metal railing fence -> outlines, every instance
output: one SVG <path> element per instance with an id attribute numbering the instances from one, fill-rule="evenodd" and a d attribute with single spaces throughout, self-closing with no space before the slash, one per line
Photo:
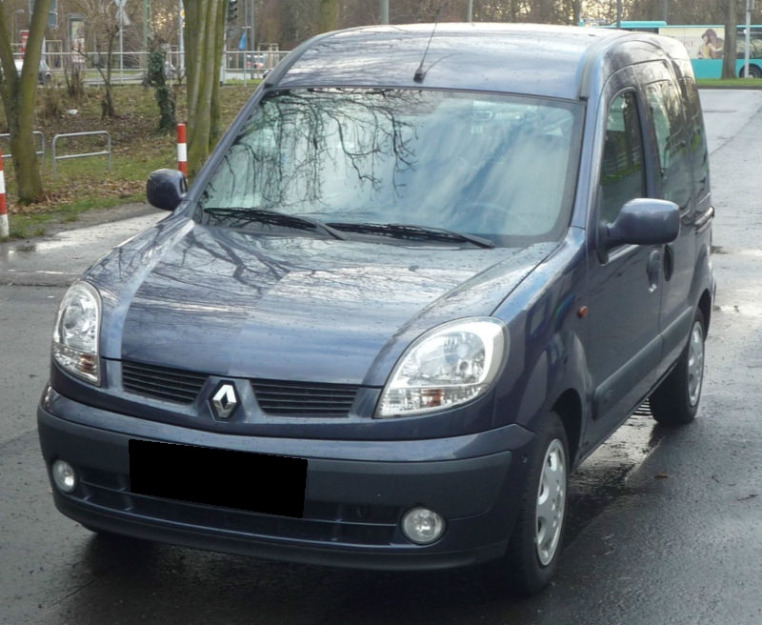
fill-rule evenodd
<path id="1" fill-rule="evenodd" d="M 91 131 L 89 132 L 67 133 L 55 135 L 52 141 L 52 169 L 53 177 L 57 178 L 57 162 L 62 160 L 98 156 L 108 156 L 108 164 L 109 172 L 112 172 L 112 161 L 111 138 L 109 131 Z M 85 152 L 80 152 L 58 155 L 57 148 L 58 140 L 78 137 L 99 136 L 106 137 L 106 149 L 97 151 Z"/>
<path id="2" fill-rule="evenodd" d="M 37 155 L 44 161 L 45 155 L 45 143 L 44 134 L 40 131 L 33 131 L 34 138 L 39 140 L 39 147 L 36 151 Z M 0 147 L 2 147 L 3 140 L 10 140 L 10 133 L 4 133 L 0 135 Z M 12 158 L 12 152 L 3 150 L 2 156 L 3 160 Z"/>
<path id="3" fill-rule="evenodd" d="M 65 72 L 70 76 L 75 73 L 80 75 L 85 84 L 100 84 L 104 81 L 100 71 L 105 72 L 105 66 L 108 62 L 107 55 L 95 52 L 82 53 L 54 50 L 43 54 L 43 61 L 47 63 L 54 81 L 62 84 Z M 274 68 L 288 52 L 279 51 L 248 52 L 233 50 L 225 51 L 220 79 L 224 82 L 257 80 L 262 78 L 264 73 Z M 116 52 L 111 55 L 111 80 L 113 84 L 142 82 L 145 76 L 148 57 L 147 52 Z M 170 81 L 184 80 L 184 63 L 180 53 L 172 51 L 167 54 L 165 62 L 165 72 Z"/>

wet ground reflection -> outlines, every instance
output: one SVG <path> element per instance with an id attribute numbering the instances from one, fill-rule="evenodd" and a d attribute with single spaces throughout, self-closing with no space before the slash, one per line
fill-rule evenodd
<path id="1" fill-rule="evenodd" d="M 614 501 L 627 493 L 626 484 L 627 478 L 663 440 L 669 430 L 659 425 L 654 421 L 647 402 L 583 463 L 571 477 L 569 487 L 570 494 L 565 543 L 570 544 L 584 527 Z"/>

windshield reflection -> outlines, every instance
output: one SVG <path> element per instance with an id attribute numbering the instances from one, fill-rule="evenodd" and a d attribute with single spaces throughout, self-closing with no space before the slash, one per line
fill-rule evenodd
<path id="1" fill-rule="evenodd" d="M 417 224 L 480 236 L 501 244 L 516 237 L 550 241 L 560 236 L 568 223 L 578 151 L 581 110 L 579 104 L 523 97 L 410 89 L 301 89 L 271 93 L 262 100 L 223 159 L 203 193 L 201 203 L 202 209 L 253 209 L 273 211 L 339 224 L 380 223 Z"/>

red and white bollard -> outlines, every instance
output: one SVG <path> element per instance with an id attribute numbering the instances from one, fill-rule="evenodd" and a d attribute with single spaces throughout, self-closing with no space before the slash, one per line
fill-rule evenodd
<path id="1" fill-rule="evenodd" d="M 0 150 L 0 237 L 5 237 L 9 236 L 9 224 L 7 210 L 6 190 L 3 166 L 3 161 L 2 150 Z"/>
<path id="2" fill-rule="evenodd" d="M 186 176 L 188 175 L 187 154 L 187 132 L 185 123 L 177 123 L 177 151 L 178 169 Z"/>

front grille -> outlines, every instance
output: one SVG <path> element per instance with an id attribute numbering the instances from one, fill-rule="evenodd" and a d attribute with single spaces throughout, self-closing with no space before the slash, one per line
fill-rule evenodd
<path id="1" fill-rule="evenodd" d="M 359 387 L 350 385 L 305 383 L 262 380 L 252 380 L 251 385 L 260 408 L 265 412 L 272 415 L 287 416 L 315 415 L 320 416 L 347 416 L 353 404 Z"/>
<path id="2" fill-rule="evenodd" d="M 349 545 L 388 545 L 393 543 L 397 522 L 402 510 L 393 506 L 357 506 L 323 502 L 305 501 L 304 518 L 299 519 L 270 515 L 134 494 L 129 489 L 129 477 L 85 468 L 80 470 L 80 488 L 71 496 L 91 506 L 115 512 L 184 526 L 188 525 L 255 537 Z"/>
<path id="3" fill-rule="evenodd" d="M 185 404 L 191 404 L 197 397 L 207 378 L 206 375 L 180 370 L 138 363 L 122 361 L 122 382 L 125 390 L 158 399 Z"/>
<path id="4" fill-rule="evenodd" d="M 257 379 L 249 381 L 260 407 L 265 413 L 276 416 L 311 416 L 342 417 L 348 415 L 354 403 L 359 387 L 351 385 L 311 383 L 278 381 Z M 122 384 L 126 391 L 154 398 L 188 405 L 194 402 L 209 376 L 205 374 L 127 361 L 122 361 Z"/>

